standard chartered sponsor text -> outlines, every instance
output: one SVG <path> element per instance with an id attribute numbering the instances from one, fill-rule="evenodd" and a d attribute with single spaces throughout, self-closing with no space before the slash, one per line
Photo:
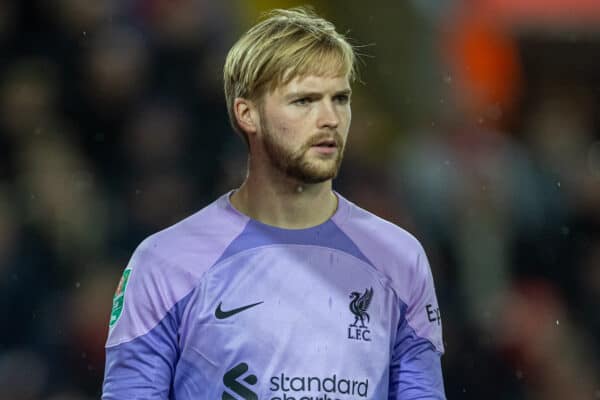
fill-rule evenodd
<path id="1" fill-rule="evenodd" d="M 368 379 L 361 380 L 344 378 L 340 378 L 335 374 L 324 378 L 312 376 L 288 376 L 283 372 L 279 375 L 271 377 L 270 382 L 271 400 L 349 400 L 368 397 Z"/>

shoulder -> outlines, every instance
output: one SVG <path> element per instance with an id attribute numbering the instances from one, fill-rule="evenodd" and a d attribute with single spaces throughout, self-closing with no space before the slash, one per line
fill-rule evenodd
<path id="1" fill-rule="evenodd" d="M 203 209 L 176 224 L 146 238 L 135 250 L 126 268 L 113 302 L 113 311 L 111 315 L 111 325 L 107 342 L 108 347 L 129 341 L 154 329 L 164 318 L 192 292 L 204 274 L 218 259 L 227 247 L 244 228 L 246 222 L 242 216 L 231 209 L 228 202 L 222 197 Z"/>
<path id="2" fill-rule="evenodd" d="M 218 199 L 200 210 L 175 224 L 151 235 L 141 242 L 132 256 L 132 263 L 140 258 L 153 259 L 153 264 L 163 269 L 168 268 L 196 276 L 200 275 L 215 262 L 226 248 L 244 229 L 247 219 L 231 209 L 224 195 Z"/>
<path id="3" fill-rule="evenodd" d="M 406 230 L 388 221 L 383 219 L 341 197 L 340 201 L 347 207 L 346 217 L 338 223 L 339 228 L 350 238 L 370 262 L 374 268 L 386 278 L 402 300 L 407 303 L 410 296 L 410 288 L 413 284 L 428 276 L 430 272 L 424 249 L 418 239 Z"/>
<path id="4" fill-rule="evenodd" d="M 406 332 L 414 332 L 418 337 L 426 339 L 432 343 L 438 352 L 443 353 L 444 349 L 442 339 L 441 320 L 432 273 L 428 260 L 422 245 L 412 234 L 392 223 L 382 219 L 346 200 L 348 209 L 347 218 L 338 225 L 356 245 L 382 277 L 385 284 L 393 290 L 405 307 L 405 318 L 410 329 Z"/>

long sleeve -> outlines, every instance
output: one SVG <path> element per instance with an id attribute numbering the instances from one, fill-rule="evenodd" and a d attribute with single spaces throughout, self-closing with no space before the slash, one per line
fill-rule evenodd
<path id="1" fill-rule="evenodd" d="M 169 399 L 176 364 L 179 357 L 178 332 L 186 299 L 177 288 L 179 281 L 185 280 L 172 267 L 147 250 L 143 243 L 134 254 L 124 273 L 114 298 L 108 338 L 106 346 L 106 364 L 102 400 L 141 399 Z"/>
<path id="2" fill-rule="evenodd" d="M 445 399 L 444 389 L 440 358 L 443 352 L 441 317 L 437 300 L 431 271 L 425 253 L 421 252 L 417 259 L 417 264 L 409 304 L 403 306 L 402 313 L 405 317 L 400 322 L 394 344 L 390 369 L 390 387 L 389 400 Z"/>

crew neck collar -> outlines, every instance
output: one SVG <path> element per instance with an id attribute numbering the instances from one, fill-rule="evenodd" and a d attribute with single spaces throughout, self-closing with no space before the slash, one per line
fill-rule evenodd
<path id="1" fill-rule="evenodd" d="M 242 218 L 256 225 L 264 227 L 272 230 L 287 231 L 303 231 L 319 229 L 332 222 L 334 222 L 337 226 L 343 224 L 346 220 L 349 214 L 350 208 L 347 200 L 337 192 L 334 190 L 333 192 L 337 199 L 338 200 L 336 209 L 332 216 L 320 224 L 305 228 L 284 228 L 264 223 L 256 219 L 252 218 L 235 208 L 231 202 L 230 196 L 237 191 L 234 189 L 222 195 L 218 202 L 226 209 L 238 218 Z"/>

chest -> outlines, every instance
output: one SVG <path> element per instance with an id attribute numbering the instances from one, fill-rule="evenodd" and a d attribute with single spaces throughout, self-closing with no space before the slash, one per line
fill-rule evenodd
<path id="1" fill-rule="evenodd" d="M 193 294 L 182 335 L 184 357 L 193 365 L 201 366 L 217 375 L 226 373 L 231 368 L 243 364 L 258 371 L 256 375 L 263 378 L 263 390 L 281 386 L 287 377 L 299 377 L 321 379 L 343 377 L 349 382 L 386 381 L 391 349 L 399 317 L 399 308 L 391 290 L 386 289 L 376 271 L 366 262 L 346 253 L 326 248 L 299 246 L 292 248 L 275 246 L 270 248 L 254 249 L 215 266 Z M 302 380 L 296 380 L 299 388 Z"/>
<path id="2" fill-rule="evenodd" d="M 366 262 L 346 253 L 333 249 L 310 246 L 284 247 L 273 247 L 254 249 L 216 266 L 207 275 L 198 291 L 193 305 L 195 309 L 192 321 L 199 329 L 205 324 L 231 325 L 254 337 L 264 337 L 275 341 L 284 334 L 311 339 L 313 331 L 322 340 L 336 342 L 343 338 L 360 342 L 389 341 L 388 329 L 397 322 L 396 305 L 391 291 L 385 288 L 377 272 Z"/>

